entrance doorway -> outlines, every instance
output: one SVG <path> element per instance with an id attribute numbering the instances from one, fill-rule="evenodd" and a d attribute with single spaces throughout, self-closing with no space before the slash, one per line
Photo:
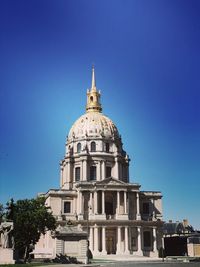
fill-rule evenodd
<path id="1" fill-rule="evenodd" d="M 107 254 L 116 254 L 116 229 L 112 229 L 112 228 L 110 229 L 106 229 L 106 248 Z"/>

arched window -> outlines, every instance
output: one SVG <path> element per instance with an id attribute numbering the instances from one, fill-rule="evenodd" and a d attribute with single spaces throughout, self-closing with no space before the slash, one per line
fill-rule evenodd
<path id="1" fill-rule="evenodd" d="M 81 143 L 78 143 L 77 146 L 77 153 L 80 153 L 81 151 Z"/>
<path id="2" fill-rule="evenodd" d="M 91 142 L 91 152 L 95 152 L 96 150 L 96 143 L 95 142 Z"/>

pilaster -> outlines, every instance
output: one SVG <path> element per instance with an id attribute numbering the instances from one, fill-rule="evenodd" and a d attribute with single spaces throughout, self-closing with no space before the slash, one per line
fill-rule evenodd
<path id="1" fill-rule="evenodd" d="M 136 205 L 137 209 L 136 214 L 136 218 L 137 220 L 141 220 L 140 207 L 139 193 L 137 191 L 136 196 Z"/>

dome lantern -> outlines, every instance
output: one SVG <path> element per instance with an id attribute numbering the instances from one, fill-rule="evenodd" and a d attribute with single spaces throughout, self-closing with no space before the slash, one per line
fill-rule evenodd
<path id="1" fill-rule="evenodd" d="M 100 91 L 97 91 L 96 85 L 95 74 L 94 65 L 92 68 L 92 85 L 90 91 L 88 88 L 87 93 L 87 99 L 86 112 L 102 112 L 102 110 L 100 100 L 100 95 L 101 97 Z"/>

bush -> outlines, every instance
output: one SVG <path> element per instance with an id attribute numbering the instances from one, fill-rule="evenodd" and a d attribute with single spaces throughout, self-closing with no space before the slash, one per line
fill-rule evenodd
<path id="1" fill-rule="evenodd" d="M 75 257 L 71 257 L 66 255 L 61 254 L 57 254 L 55 259 L 51 260 L 53 261 L 53 263 L 70 264 L 71 263 L 75 264 L 79 264 L 82 263 L 78 261 Z"/>

